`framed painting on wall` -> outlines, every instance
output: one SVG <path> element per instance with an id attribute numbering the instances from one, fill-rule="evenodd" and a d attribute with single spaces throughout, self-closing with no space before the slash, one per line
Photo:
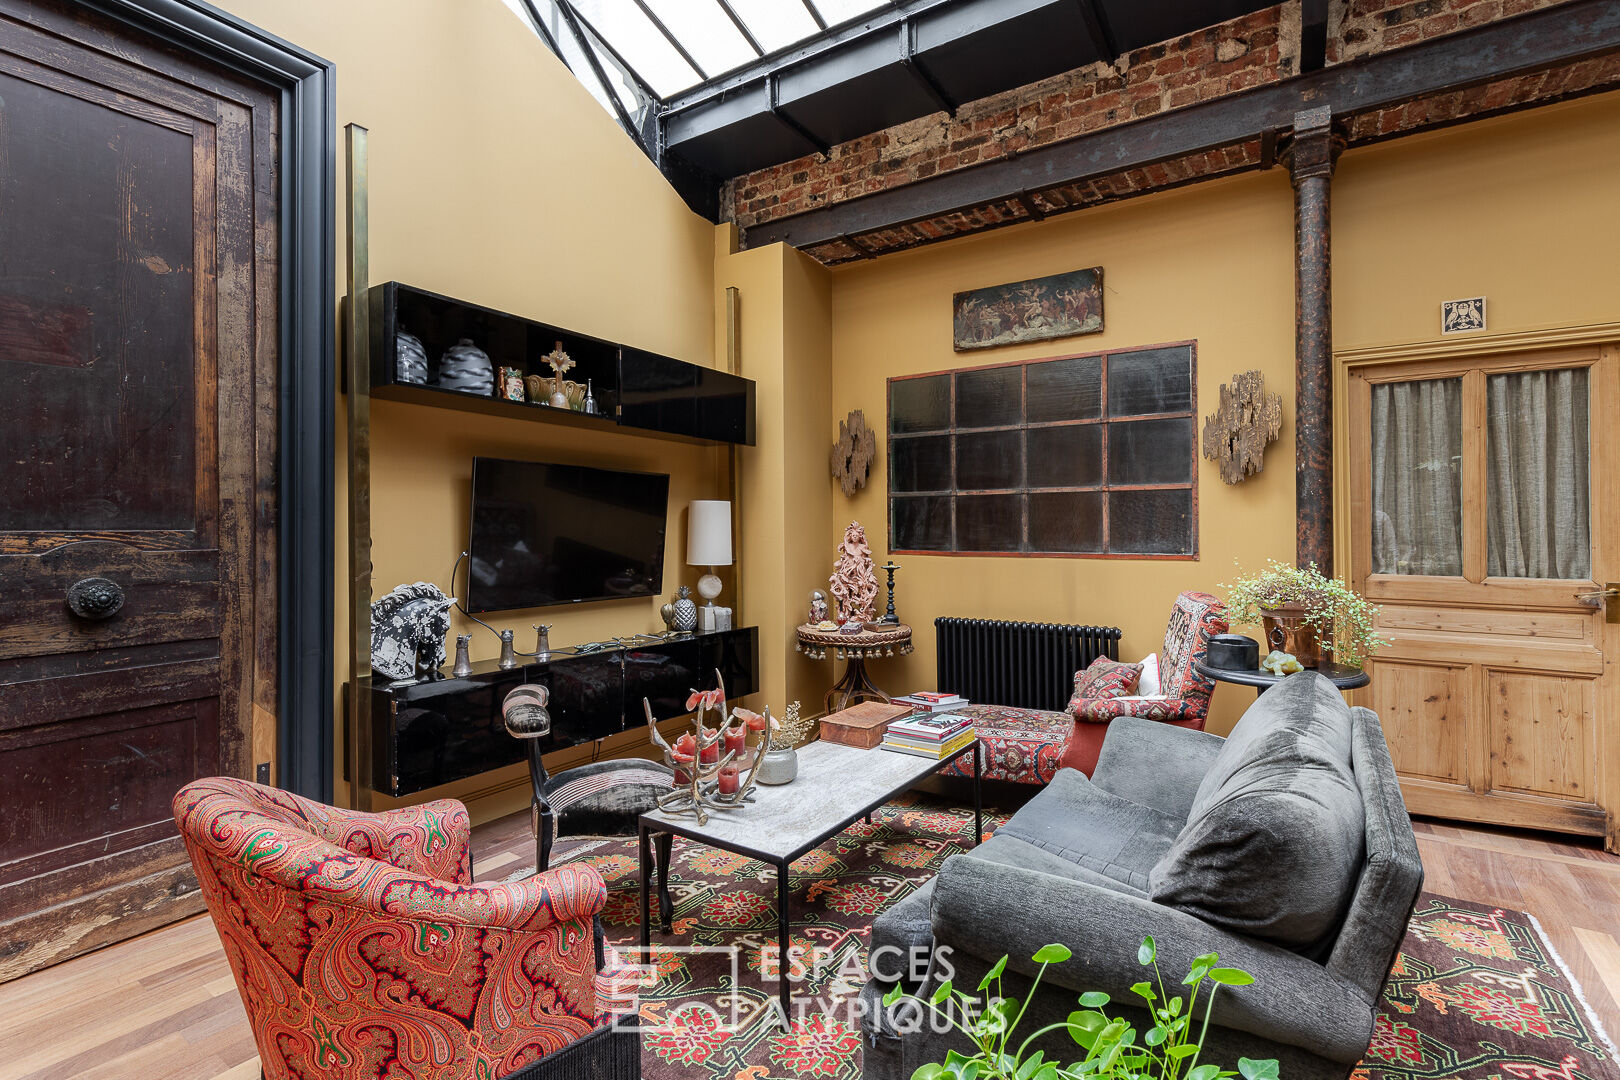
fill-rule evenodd
<path id="1" fill-rule="evenodd" d="M 953 298 L 953 342 L 956 352 L 1097 333 L 1104 329 L 1101 266 L 956 293 Z"/>

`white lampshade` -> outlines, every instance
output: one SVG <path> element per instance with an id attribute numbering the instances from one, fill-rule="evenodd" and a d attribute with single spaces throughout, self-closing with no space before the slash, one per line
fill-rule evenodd
<path id="1" fill-rule="evenodd" d="M 689 503 L 689 523 L 687 543 L 687 564 L 695 566 L 729 566 L 732 562 L 731 502 L 724 500 L 695 500 Z"/>

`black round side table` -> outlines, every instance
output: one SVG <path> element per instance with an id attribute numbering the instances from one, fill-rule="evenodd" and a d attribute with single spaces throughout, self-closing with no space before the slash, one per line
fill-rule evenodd
<path id="1" fill-rule="evenodd" d="M 1260 669 L 1233 669 L 1213 667 L 1201 661 L 1195 661 L 1195 669 L 1202 675 L 1215 681 L 1255 687 L 1257 695 L 1287 676 L 1279 676 Z M 1370 676 L 1361 668 L 1329 663 L 1311 669 L 1326 677 L 1341 691 L 1353 690 L 1370 684 Z"/>

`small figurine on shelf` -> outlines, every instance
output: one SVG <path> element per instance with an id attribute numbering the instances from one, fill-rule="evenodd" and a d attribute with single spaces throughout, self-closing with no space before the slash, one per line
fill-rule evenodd
<path id="1" fill-rule="evenodd" d="M 590 415 L 595 415 L 597 412 L 597 406 L 593 390 L 593 380 L 587 378 L 586 393 L 582 401 L 580 412 Z"/>
<path id="2" fill-rule="evenodd" d="M 501 396 L 506 400 L 520 403 L 526 401 L 526 396 L 523 373 L 517 368 L 510 366 L 502 366 L 500 370 L 500 378 Z"/>
<path id="3" fill-rule="evenodd" d="M 829 612 L 826 593 L 818 589 L 812 591 L 810 595 L 810 602 L 807 623 L 813 626 L 828 620 Z"/>
<path id="4" fill-rule="evenodd" d="M 570 407 L 563 385 L 565 374 L 574 367 L 575 363 L 563 349 L 560 340 L 554 342 L 554 350 L 543 358 L 553 371 L 553 390 L 548 403 L 553 407 L 566 409 Z"/>
<path id="5" fill-rule="evenodd" d="M 690 597 L 690 588 L 683 585 L 678 588 L 678 598 L 674 604 L 673 623 L 673 630 L 689 633 L 697 629 L 698 617 L 697 608 L 694 601 Z"/>
<path id="6" fill-rule="evenodd" d="M 510 669 L 518 666 L 515 653 L 514 642 L 514 631 L 510 629 L 504 629 L 499 632 L 501 644 L 501 652 L 498 665 L 501 669 Z"/>
<path id="7" fill-rule="evenodd" d="M 473 669 L 470 661 L 469 650 L 471 634 L 458 634 L 456 641 L 456 657 L 452 671 L 452 675 L 457 678 L 463 678 L 471 674 Z"/>

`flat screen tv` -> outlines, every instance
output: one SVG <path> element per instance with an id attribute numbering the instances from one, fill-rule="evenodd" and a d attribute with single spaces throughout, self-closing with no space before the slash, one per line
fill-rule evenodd
<path id="1" fill-rule="evenodd" d="M 656 596 L 662 589 L 669 475 L 479 457 L 474 459 L 467 604 L 472 612 L 492 612 L 627 597 Z"/>

